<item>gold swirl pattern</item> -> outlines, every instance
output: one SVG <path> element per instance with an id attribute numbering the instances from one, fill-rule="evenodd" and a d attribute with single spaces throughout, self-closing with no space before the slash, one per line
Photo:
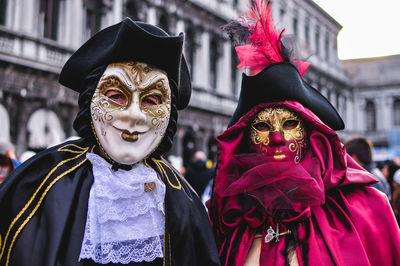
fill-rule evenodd
<path id="1" fill-rule="evenodd" d="M 93 120 L 102 122 L 104 125 L 105 121 L 110 121 L 114 118 L 113 117 L 111 113 L 113 110 L 112 108 L 111 110 L 107 107 L 109 107 L 109 102 L 105 100 L 101 96 L 97 96 L 92 98 L 91 115 Z"/>
<path id="2" fill-rule="evenodd" d="M 130 69 L 132 75 L 132 79 L 135 84 L 137 86 L 142 83 L 148 73 L 153 70 L 153 68 L 146 64 L 138 62 L 128 62 L 127 64 Z"/>
<path id="3" fill-rule="evenodd" d="M 302 120 L 297 114 L 284 107 L 270 107 L 259 112 L 251 124 L 250 141 L 257 145 L 262 145 L 261 150 L 265 151 L 270 143 L 270 137 L 273 132 L 280 132 L 283 136 L 286 142 L 294 141 L 287 146 L 291 152 L 295 152 L 296 154 L 295 162 L 298 163 L 301 159 L 302 149 L 304 148 L 305 138 L 305 132 Z"/>

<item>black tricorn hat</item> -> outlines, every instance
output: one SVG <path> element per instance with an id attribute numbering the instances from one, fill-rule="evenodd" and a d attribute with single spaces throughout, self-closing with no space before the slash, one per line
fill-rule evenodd
<path id="1" fill-rule="evenodd" d="M 106 66 L 111 63 L 133 61 L 142 62 L 159 68 L 167 72 L 168 77 L 172 85 L 172 90 L 176 98 L 176 104 L 178 109 L 183 109 L 188 105 L 191 94 L 191 84 L 189 70 L 182 52 L 184 39 L 184 34 L 182 33 L 177 36 L 170 36 L 163 30 L 153 25 L 141 22 L 134 22 L 130 18 L 126 18 L 121 22 L 104 29 L 98 32 L 77 50 L 69 59 L 64 66 L 60 74 L 59 81 L 61 84 L 78 92 L 82 92 L 85 89 L 83 84 L 86 77 L 95 69 L 101 66 Z"/>
<path id="2" fill-rule="evenodd" d="M 290 63 L 286 62 L 280 62 L 269 65 L 259 73 L 253 76 L 248 76 L 243 73 L 241 91 L 237 107 L 229 124 L 229 127 L 234 124 L 253 107 L 263 103 L 267 103 L 280 102 L 288 100 L 297 101 L 310 110 L 322 120 L 326 124 L 334 130 L 339 130 L 344 129 L 345 125 L 342 119 L 336 110 L 332 105 L 319 91 L 312 87 L 304 81 L 296 67 Z"/>

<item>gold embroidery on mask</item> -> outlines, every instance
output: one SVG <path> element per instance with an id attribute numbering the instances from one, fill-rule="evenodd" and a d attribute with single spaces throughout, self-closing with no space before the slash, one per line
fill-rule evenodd
<path id="1" fill-rule="evenodd" d="M 147 97 L 153 95 L 160 98 L 160 104 L 156 105 L 152 105 L 141 107 L 142 111 L 148 114 L 153 117 L 151 121 L 152 125 L 156 127 L 158 130 L 157 132 L 162 132 L 164 128 L 165 128 L 169 125 L 167 124 L 171 108 L 171 97 L 168 80 L 162 77 L 158 80 L 160 73 L 159 73 L 151 80 L 157 80 L 157 81 L 151 84 L 147 87 L 143 89 L 143 93 L 140 95 L 139 102 L 139 106 L 142 106 L 142 101 Z"/>
<path id="2" fill-rule="evenodd" d="M 110 104 L 107 100 L 103 98 L 105 96 L 100 96 L 97 94 L 92 98 L 91 115 L 93 120 L 102 122 L 104 125 L 105 121 L 109 121 L 113 119 L 113 117 L 110 113 L 114 110 L 109 110 L 105 109 L 108 108 Z"/>
<path id="3" fill-rule="evenodd" d="M 160 98 L 160 104 L 141 107 L 142 111 L 153 117 L 151 121 L 153 126 L 155 126 L 159 129 L 162 129 L 167 126 L 167 122 L 170 111 L 171 97 L 168 80 L 164 78 L 165 72 L 157 72 L 148 78 L 147 75 L 154 69 L 146 64 L 135 62 L 129 62 L 127 63 L 114 63 L 113 66 L 122 68 L 131 73 L 132 75 L 131 79 L 139 89 L 141 91 L 139 99 L 139 106 L 142 106 L 142 101 L 145 97 L 153 95 Z M 124 110 L 129 107 L 132 102 L 132 92 L 128 89 L 130 81 L 119 79 L 121 78 L 115 75 L 110 76 L 102 76 L 97 87 L 95 95 L 92 99 L 93 104 L 92 109 L 92 116 L 93 120 L 102 122 L 109 121 L 114 118 L 110 113 L 115 109 Z M 109 90 L 114 90 L 123 94 L 126 99 L 126 105 L 123 105 L 105 96 Z"/>
<path id="4" fill-rule="evenodd" d="M 304 128 L 300 117 L 288 109 L 280 107 L 271 107 L 264 110 L 260 111 L 254 120 L 251 125 L 251 130 L 250 139 L 254 144 L 259 145 L 268 146 L 270 143 L 270 134 L 276 131 L 281 133 L 286 141 L 295 141 L 289 145 L 289 150 L 296 153 L 295 162 L 298 163 L 301 159 L 301 153 L 304 146 L 305 138 Z"/>
<path id="5" fill-rule="evenodd" d="M 120 108 L 124 109 L 125 108 L 130 105 L 132 98 L 132 93 L 127 89 L 127 85 L 122 83 L 121 81 L 117 76 L 113 75 L 109 76 L 102 76 L 102 77 L 99 82 L 97 89 L 98 93 L 97 93 L 100 98 L 101 96 L 101 100 L 100 104 L 105 108 L 113 109 Z M 123 105 L 111 99 L 106 96 L 107 92 L 111 90 L 116 91 L 121 93 L 125 97 L 126 103 L 127 104 Z"/>
<path id="6" fill-rule="evenodd" d="M 163 73 L 156 73 L 158 74 L 151 79 L 154 80 L 158 78 L 158 79 L 160 79 L 153 83 L 152 83 L 146 87 L 141 89 L 143 91 L 142 92 L 139 98 L 139 106 L 142 106 L 142 102 L 146 97 L 154 95 L 159 97 L 161 101 L 160 104 L 151 106 L 158 106 L 165 105 L 168 111 L 170 111 L 170 107 L 171 99 L 170 90 L 168 90 L 169 86 L 168 80 L 167 80 L 160 75 Z M 159 112 L 149 111 L 151 110 L 150 106 L 146 106 L 148 107 L 140 107 L 144 110 L 142 111 L 147 111 L 152 115 L 157 116 L 155 117 L 163 116 L 163 114 Z"/>
<path id="7" fill-rule="evenodd" d="M 132 80 L 135 84 L 137 86 L 141 84 L 143 80 L 149 72 L 153 70 L 153 68 L 146 64 L 137 62 L 128 62 L 127 64 L 130 69 L 132 76 Z"/>

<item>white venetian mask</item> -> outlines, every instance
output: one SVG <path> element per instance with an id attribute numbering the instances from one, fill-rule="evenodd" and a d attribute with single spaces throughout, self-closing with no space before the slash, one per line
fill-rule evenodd
<path id="1" fill-rule="evenodd" d="M 114 63 L 109 65 L 100 79 L 92 99 L 91 106 L 91 114 L 93 126 L 99 142 L 107 155 L 113 160 L 121 164 L 133 164 L 142 160 L 151 154 L 159 145 L 164 135 L 168 125 L 171 107 L 171 91 L 166 73 L 159 69 L 150 66 L 144 63 L 132 62 L 126 62 L 124 63 Z"/>

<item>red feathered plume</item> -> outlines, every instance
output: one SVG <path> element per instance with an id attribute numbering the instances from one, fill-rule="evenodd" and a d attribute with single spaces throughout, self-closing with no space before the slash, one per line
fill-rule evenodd
<path id="1" fill-rule="evenodd" d="M 281 43 L 281 39 L 284 29 L 278 34 L 275 28 L 271 15 L 271 5 L 270 1 L 260 0 L 254 0 L 255 7 L 248 5 L 249 11 L 241 15 L 241 18 L 248 24 L 247 27 L 252 34 L 248 39 L 251 43 L 244 45 L 235 47 L 240 63 L 237 67 L 242 70 L 246 69 L 250 69 L 250 75 L 254 75 L 258 73 L 267 66 L 273 63 L 286 61 L 282 51 Z M 299 70 L 301 75 L 303 76 L 309 65 L 309 63 L 295 60 L 293 62 Z"/>

